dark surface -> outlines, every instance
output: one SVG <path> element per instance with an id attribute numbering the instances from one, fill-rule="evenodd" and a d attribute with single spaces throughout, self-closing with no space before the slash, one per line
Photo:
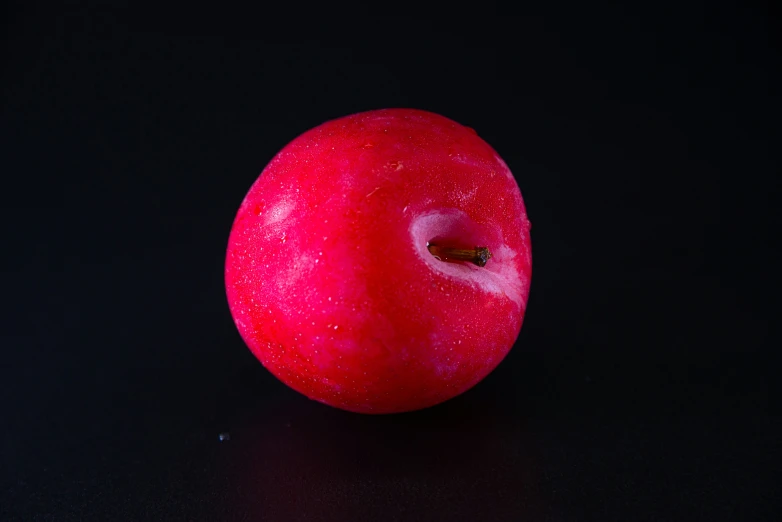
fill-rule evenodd
<path id="1" fill-rule="evenodd" d="M 604 12 L 456 24 L 385 18 L 382 24 L 282 31 L 270 14 L 235 18 L 224 26 L 207 13 L 195 24 L 179 12 L 134 13 L 118 8 L 7 11 L 4 26 L 0 141 L 2 150 L 3 293 L 0 434 L 0 520 L 451 520 L 778 520 L 779 413 L 768 394 L 776 375 L 770 351 L 772 289 L 766 270 L 774 265 L 771 203 L 779 169 L 779 50 L 768 14 L 761 8 L 724 9 L 712 6 L 706 16 L 679 9 L 652 14 Z M 470 392 L 441 406 L 410 414 L 373 417 L 341 412 L 307 400 L 276 381 L 246 350 L 232 322 L 224 297 L 222 274 L 225 247 L 233 216 L 247 189 L 274 154 L 294 136 L 326 120 L 362 110 L 396 106 L 431 109 L 472 127 L 500 152 L 518 179 L 533 226 L 534 278 L 528 313 L 518 344 L 496 372 Z"/>

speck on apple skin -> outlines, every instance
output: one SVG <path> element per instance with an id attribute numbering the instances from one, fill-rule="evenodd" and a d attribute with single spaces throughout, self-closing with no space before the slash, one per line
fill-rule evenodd
<path id="1" fill-rule="evenodd" d="M 356 114 L 324 123 L 296 138 L 274 157 L 247 193 L 233 223 L 226 256 L 225 279 L 229 307 L 242 338 L 261 363 L 281 381 L 310 398 L 338 408 L 361 413 L 397 413 L 430 407 L 463 393 L 487 376 L 504 358 L 519 335 L 525 312 L 531 277 L 530 227 L 520 189 L 503 159 L 471 129 L 439 115 L 414 109 L 385 109 Z M 484 267 L 468 260 L 471 251 L 480 246 L 491 251 Z M 440 246 L 437 258 L 429 249 Z"/>

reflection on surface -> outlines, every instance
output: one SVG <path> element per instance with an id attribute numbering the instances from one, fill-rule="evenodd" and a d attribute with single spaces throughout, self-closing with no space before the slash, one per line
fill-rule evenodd
<path id="1" fill-rule="evenodd" d="M 385 416 L 366 416 L 340 411 L 302 398 L 292 391 L 275 386 L 275 396 L 257 400 L 245 399 L 231 429 L 231 441 L 220 447 L 217 472 L 224 477 L 232 493 L 227 509 L 278 520 L 301 520 L 319 517 L 336 520 L 354 520 L 380 513 L 425 520 L 441 517 L 445 513 L 480 512 L 482 505 L 491 504 L 491 512 L 500 516 L 530 513 L 533 519 L 540 512 L 538 484 L 531 456 L 534 451 L 521 423 L 491 406 L 490 399 L 477 390 L 437 407 L 413 413 Z"/>

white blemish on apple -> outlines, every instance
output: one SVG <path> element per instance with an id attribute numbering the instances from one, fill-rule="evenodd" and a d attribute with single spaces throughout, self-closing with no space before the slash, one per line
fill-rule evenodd
<path id="1" fill-rule="evenodd" d="M 449 358 L 447 360 L 440 362 L 435 363 L 434 367 L 435 371 L 435 374 L 442 378 L 449 379 L 459 371 L 460 367 L 459 361 L 454 361 Z"/>
<path id="2" fill-rule="evenodd" d="M 471 190 L 457 193 L 457 197 L 463 202 L 461 203 L 466 203 L 470 201 L 474 197 L 478 190 L 478 186 L 474 186 Z"/>
<path id="3" fill-rule="evenodd" d="M 281 295 L 293 295 L 292 289 L 297 288 L 299 281 L 303 278 L 311 277 L 311 273 L 314 267 L 313 257 L 303 253 L 297 256 L 292 256 L 287 264 L 280 269 L 281 277 L 276 280 L 276 284 L 277 292 Z M 278 304 L 282 309 L 294 311 L 295 307 L 295 300 L 279 300 Z"/>
<path id="4" fill-rule="evenodd" d="M 448 157 L 456 163 L 458 163 L 470 166 L 479 168 L 483 165 L 482 161 L 476 158 L 472 157 L 466 157 L 460 154 L 452 154 Z"/>
<path id="5" fill-rule="evenodd" d="M 283 199 L 275 204 L 272 208 L 265 213 L 263 223 L 264 227 L 280 222 L 288 218 L 295 208 L 295 204 L 291 201 Z"/>

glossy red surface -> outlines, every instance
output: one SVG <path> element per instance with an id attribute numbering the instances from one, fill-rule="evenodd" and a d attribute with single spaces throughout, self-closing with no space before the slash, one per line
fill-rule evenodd
<path id="1" fill-rule="evenodd" d="M 531 276 L 529 224 L 519 187 L 503 160 L 472 130 L 441 116 L 419 110 L 389 109 L 362 113 L 324 123 L 293 140 L 266 167 L 241 204 L 230 235 L 226 261 L 225 278 L 229 306 L 242 337 L 261 363 L 284 383 L 311 398 L 339 408 L 363 413 L 390 413 L 424 408 L 452 398 L 478 383 L 501 362 L 517 338 L 524 317 Z M 488 246 L 493 256 L 486 266 L 438 261 L 426 250 L 428 240 L 465 247 Z"/>

